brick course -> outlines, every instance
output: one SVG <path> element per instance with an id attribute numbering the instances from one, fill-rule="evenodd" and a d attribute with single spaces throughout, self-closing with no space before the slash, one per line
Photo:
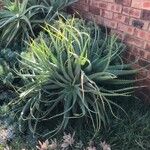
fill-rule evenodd
<path id="1" fill-rule="evenodd" d="M 121 38 L 127 43 L 137 47 L 142 48 L 142 52 L 145 52 L 150 51 L 150 13 L 149 6 L 150 0 L 79 0 L 73 7 L 82 15 L 87 19 L 94 20 L 98 23 L 113 29 L 112 32 L 116 34 Z M 141 57 L 145 56 L 142 53 Z M 145 60 L 148 57 L 144 57 Z"/>
<path id="2" fill-rule="evenodd" d="M 150 1 L 148 0 L 132 0 L 131 8 L 132 7 L 140 9 L 143 9 L 150 10 Z"/>
<path id="3" fill-rule="evenodd" d="M 106 26 L 111 29 L 111 34 L 115 34 L 124 42 L 128 45 L 128 53 L 125 53 L 126 58 L 131 61 L 136 60 L 138 60 L 138 63 L 134 66 L 139 67 L 144 67 L 140 72 L 140 76 L 142 76 L 148 80 L 142 84 L 150 82 L 150 67 L 145 67 L 146 66 L 150 65 L 150 0 L 80 0 L 76 3 L 80 6 L 74 7 L 74 8 L 79 11 L 80 14 L 84 14 L 83 17 L 87 18 L 85 19 L 95 20 L 97 24 L 103 25 Z M 148 87 L 148 88 L 150 92 L 150 83 Z M 89 11 L 87 13 L 87 11 L 89 7 Z"/>

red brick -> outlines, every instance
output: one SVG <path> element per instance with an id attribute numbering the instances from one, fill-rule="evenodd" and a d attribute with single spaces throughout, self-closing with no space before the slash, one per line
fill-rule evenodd
<path id="1" fill-rule="evenodd" d="M 108 8 L 107 9 L 114 12 L 121 13 L 122 9 L 122 5 L 112 3 L 108 3 Z"/>
<path id="2" fill-rule="evenodd" d="M 133 46 L 132 51 L 133 54 L 135 55 L 135 54 L 140 57 L 146 59 L 147 59 L 147 54 L 145 50 L 137 47 L 135 46 Z"/>
<path id="3" fill-rule="evenodd" d="M 150 19 L 150 10 L 143 10 L 142 13 L 141 17 L 144 21 L 145 20 L 149 21 Z"/>
<path id="4" fill-rule="evenodd" d="M 88 12 L 80 12 L 80 15 L 85 19 L 89 20 L 93 20 L 94 19 L 94 15 Z"/>
<path id="5" fill-rule="evenodd" d="M 104 18 L 103 17 L 95 16 L 95 20 L 97 24 L 103 25 L 110 28 L 114 29 L 117 28 L 117 22 Z"/>
<path id="6" fill-rule="evenodd" d="M 131 63 L 136 61 L 136 60 L 140 58 L 138 56 L 131 53 L 130 54 L 129 60 Z M 134 66 L 133 66 L 134 68 L 136 67 Z"/>
<path id="7" fill-rule="evenodd" d="M 147 42 L 145 45 L 144 49 L 145 47 L 145 51 L 146 50 L 150 52 L 150 43 Z"/>
<path id="8" fill-rule="evenodd" d="M 74 3 L 72 6 L 72 8 L 78 10 L 76 11 L 81 11 L 88 12 L 89 10 L 89 6 L 87 5 L 82 5 L 84 4 L 80 5 L 80 3 Z"/>
<path id="9" fill-rule="evenodd" d="M 144 31 L 136 28 L 134 32 L 134 35 L 139 38 L 147 41 L 150 41 L 150 32 Z"/>
<path id="10" fill-rule="evenodd" d="M 116 27 L 117 29 L 117 22 L 115 21 L 110 20 L 99 16 L 95 16 L 95 20 L 97 24 L 100 24 L 107 27 L 115 29 Z"/>
<path id="11" fill-rule="evenodd" d="M 121 4 L 126 6 L 130 6 L 131 4 L 131 0 L 116 0 L 114 1 L 118 4 Z"/>
<path id="12" fill-rule="evenodd" d="M 129 23 L 129 17 L 126 16 L 121 14 L 115 13 L 114 14 L 113 19 L 119 22 L 121 22 L 127 24 Z"/>
<path id="13" fill-rule="evenodd" d="M 95 22 L 98 24 L 102 25 L 103 23 L 104 18 L 101 17 L 96 15 L 95 15 L 94 19 L 95 17 Z"/>
<path id="14" fill-rule="evenodd" d="M 150 10 L 150 1 L 146 1 L 148 2 L 143 2 L 143 9 L 145 9 Z"/>
<path id="15" fill-rule="evenodd" d="M 100 15 L 100 9 L 97 7 L 93 6 L 89 6 L 89 12 L 90 12 L 95 15 Z"/>
<path id="16" fill-rule="evenodd" d="M 139 74 L 140 80 L 143 76 L 143 78 L 147 78 L 148 76 L 148 70 L 141 66 L 140 69 L 142 70 L 140 70 Z M 141 86 L 146 85 L 150 86 L 148 85 L 150 85 L 149 82 L 148 83 L 146 79 L 145 82 L 144 80 L 141 84 Z M 142 62 L 140 61 L 139 64 L 140 62 L 139 66 Z M 144 91 L 145 93 L 145 88 Z M 142 67 L 143 68 L 141 68 L 141 67 Z M 150 92 L 150 91 L 149 90 L 149 92 Z"/>
<path id="17" fill-rule="evenodd" d="M 124 32 L 112 29 L 111 31 L 111 35 L 116 35 L 119 39 L 123 40 L 124 38 Z"/>
<path id="18" fill-rule="evenodd" d="M 122 59 L 123 57 L 124 62 L 129 63 L 129 61 L 130 53 L 128 51 L 124 51 L 123 56 L 122 54 Z"/>
<path id="19" fill-rule="evenodd" d="M 91 4 L 92 0 L 83 0 L 86 2 L 84 3 Z"/>
<path id="20" fill-rule="evenodd" d="M 114 29 L 117 28 L 117 23 L 118 22 L 114 21 L 108 19 L 104 19 L 103 22 L 104 26 L 105 24 L 106 26 Z"/>
<path id="21" fill-rule="evenodd" d="M 122 23 L 118 23 L 118 30 L 122 31 L 131 35 L 133 35 L 134 31 L 135 28 L 124 24 Z"/>
<path id="22" fill-rule="evenodd" d="M 150 1 L 148 0 L 132 0 L 132 5 L 131 6 L 135 8 L 143 9 L 150 10 Z"/>
<path id="23" fill-rule="evenodd" d="M 129 24 L 130 25 L 140 29 L 147 30 L 149 25 L 149 22 L 147 21 L 143 21 L 145 20 L 131 18 Z"/>
<path id="24" fill-rule="evenodd" d="M 141 57 L 144 58 L 144 59 L 149 61 L 150 59 L 150 52 L 148 51 L 144 51 L 146 57 Z"/>
<path id="25" fill-rule="evenodd" d="M 114 2 L 114 0 L 104 0 L 102 1 L 110 2 Z"/>
<path id="26" fill-rule="evenodd" d="M 110 11 L 102 10 L 102 17 L 110 19 L 112 19 L 113 15 L 114 14 Z"/>
<path id="27" fill-rule="evenodd" d="M 150 60 L 150 52 L 147 56 L 147 60 Z"/>
<path id="28" fill-rule="evenodd" d="M 126 35 L 124 39 L 124 42 L 138 47 L 143 48 L 144 48 L 144 41 L 129 35 Z"/>
<path id="29" fill-rule="evenodd" d="M 132 0 L 132 4 L 131 5 L 132 7 L 142 9 L 142 6 L 143 0 Z"/>
<path id="30" fill-rule="evenodd" d="M 142 10 L 136 9 L 129 7 L 123 7 L 123 14 L 133 17 L 138 18 L 142 17 L 141 16 L 141 14 Z"/>
<path id="31" fill-rule="evenodd" d="M 139 55 L 141 58 L 145 58 L 146 60 L 147 56 L 147 52 L 146 54 L 145 50 L 143 50 L 139 49 Z M 134 55 L 136 54 L 135 52 Z"/>
<path id="32" fill-rule="evenodd" d="M 108 7 L 108 3 L 107 2 L 97 1 L 92 1 L 92 4 L 90 5 L 103 9 L 107 9 Z"/>
<path id="33" fill-rule="evenodd" d="M 138 48 L 134 46 L 133 45 L 131 53 L 136 54 L 139 56 L 139 49 L 141 48 Z"/>
<path id="34" fill-rule="evenodd" d="M 81 0 L 78 2 L 75 3 L 86 4 L 90 4 L 90 1 L 92 0 Z"/>

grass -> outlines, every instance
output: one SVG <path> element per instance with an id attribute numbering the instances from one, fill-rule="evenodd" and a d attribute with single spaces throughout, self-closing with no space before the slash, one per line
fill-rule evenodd
<path id="1" fill-rule="evenodd" d="M 111 117 L 110 124 L 106 129 L 102 130 L 101 131 L 94 140 L 96 144 L 101 142 L 99 141 L 105 141 L 109 144 L 110 144 L 112 149 L 115 150 L 146 150 L 150 149 L 150 105 L 148 104 L 144 104 L 143 101 L 131 100 L 131 99 L 128 101 L 123 104 L 122 104 L 128 115 L 128 117 L 116 110 L 117 116 L 122 119 L 112 118 Z M 78 136 L 80 140 L 82 140 L 85 144 L 92 139 L 90 139 L 92 133 L 88 125 L 88 128 L 85 129 L 80 132 L 78 132 Z"/>
<path id="2" fill-rule="evenodd" d="M 101 130 L 95 139 L 92 139 L 96 144 L 98 146 L 100 142 L 101 141 L 105 141 L 109 144 L 110 144 L 112 149 L 115 150 L 146 150 L 150 149 L 150 105 L 144 104 L 140 101 L 130 100 L 124 104 L 122 104 L 127 112 L 128 113 L 128 117 L 127 117 L 123 114 L 116 110 L 117 116 L 122 119 L 111 118 L 110 123 L 110 124 L 105 130 Z M 25 136 L 19 136 L 10 143 L 12 150 L 19 150 L 23 148 L 25 148 L 29 150 L 35 149 L 35 145 L 36 139 L 34 139 L 29 135 Z M 91 140 L 92 135 L 92 131 L 89 125 L 87 126 L 81 129 L 82 128 L 77 127 L 76 132 L 75 139 L 78 141 L 82 141 L 84 145 L 88 145 L 86 144 Z M 73 132 L 72 128 L 68 129 L 68 132 L 73 133 Z M 62 139 L 62 136 L 58 135 L 60 136 L 56 139 Z M 101 148 L 97 148 L 98 150 Z M 1 146 L 0 149 L 1 150 Z"/>
<path id="3" fill-rule="evenodd" d="M 108 132 L 106 132 L 106 140 L 110 141 L 110 143 L 115 150 L 146 150 L 150 149 L 150 113 L 149 106 L 143 106 L 143 104 L 141 103 L 136 104 L 136 101 L 134 106 L 134 104 L 131 106 L 126 108 L 126 111 L 128 108 L 129 119 L 116 120 L 112 120 L 112 125 Z"/>

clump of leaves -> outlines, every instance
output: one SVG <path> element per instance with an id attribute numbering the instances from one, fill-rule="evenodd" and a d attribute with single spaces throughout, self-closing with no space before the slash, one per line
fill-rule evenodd
<path id="1" fill-rule="evenodd" d="M 0 87 L 5 84 L 8 85 L 13 82 L 14 78 L 14 76 L 12 72 L 11 73 L 11 69 L 17 62 L 17 54 L 13 51 L 11 49 L 5 48 L 7 49 L 1 49 L 0 52 L 0 80 L 1 84 Z"/>
<path id="2" fill-rule="evenodd" d="M 135 87 L 132 86 L 133 80 L 128 79 L 128 76 L 137 73 L 137 70 L 132 70 L 130 64 L 124 64 L 121 57 L 121 53 L 124 48 L 122 44 L 117 42 L 117 38 L 114 36 L 103 35 L 97 25 L 87 26 L 83 20 L 67 19 L 63 18 L 64 21 L 60 20 L 55 22 L 53 26 L 47 24 L 44 29 L 47 34 L 42 33 L 38 39 L 31 42 L 29 52 L 21 54 L 22 60 L 19 60 L 21 70 L 16 72 L 20 78 L 24 81 L 24 86 L 18 89 L 19 96 L 17 100 L 11 101 L 10 105 L 19 116 L 18 120 L 19 122 L 20 131 L 25 132 L 26 127 L 27 125 L 32 133 L 43 137 L 52 136 L 67 128 L 68 124 L 78 121 L 85 123 L 92 123 L 95 135 L 99 131 L 102 125 L 106 125 L 109 121 L 108 116 L 109 111 L 114 117 L 115 115 L 112 108 L 112 105 L 122 109 L 119 105 L 116 104 L 114 100 L 119 97 L 129 97 L 134 90 Z M 47 132 L 43 134 L 43 129 L 40 131 L 44 123 L 47 125 L 43 127 L 47 128 Z"/>
<path id="3" fill-rule="evenodd" d="M 13 89 L 12 84 L 14 81 L 15 76 L 14 75 L 12 71 L 11 73 L 11 70 L 15 63 L 17 63 L 17 56 L 15 52 L 10 49 L 2 49 L 0 52 L 0 105 L 1 105 L 6 102 L 8 103 L 12 98 L 14 98 L 15 95 Z"/>
<path id="4" fill-rule="evenodd" d="M 50 22 L 56 15 L 57 11 L 74 2 L 74 0 L 59 0 L 55 1 L 47 0 L 42 1 L 40 0 L 36 0 L 32 1 L 28 0 L 5 0 L 4 2 L 4 6 L 3 10 L 0 10 L 0 38 L 1 40 L 0 45 L 5 45 L 7 46 L 15 42 L 22 43 L 22 45 L 24 41 L 28 41 L 30 40 L 30 36 L 35 38 L 38 28 L 45 22 Z"/>

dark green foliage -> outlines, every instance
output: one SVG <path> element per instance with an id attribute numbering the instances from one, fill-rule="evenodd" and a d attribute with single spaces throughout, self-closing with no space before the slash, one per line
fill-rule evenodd
<path id="1" fill-rule="evenodd" d="M 112 101 L 118 97 L 129 97 L 135 87 L 131 86 L 134 80 L 129 80 L 127 76 L 135 74 L 138 70 L 132 70 L 129 65 L 124 64 L 121 58 L 121 53 L 125 47 L 122 44 L 117 42 L 117 38 L 114 36 L 111 37 L 107 35 L 102 34 L 99 28 L 95 25 L 90 24 L 86 25 L 85 21 L 73 18 L 66 20 L 64 18 L 55 22 L 53 26 L 47 25 L 44 29 L 47 34 L 43 33 L 35 40 L 30 45 L 29 53 L 24 53 L 21 55 L 22 59 L 20 62 L 20 66 L 21 70 L 16 72 L 21 79 L 24 80 L 24 86 L 18 89 L 19 98 L 9 104 L 16 110 L 16 111 L 19 116 L 19 126 L 22 133 L 28 127 L 32 133 L 45 137 L 54 135 L 66 128 L 72 122 L 79 121 L 84 123 L 86 122 L 92 124 L 95 134 L 99 131 L 102 125 L 106 125 L 108 122 L 108 111 L 115 116 L 111 106 L 113 105 L 120 109 L 122 108 Z M 47 129 L 46 133 L 39 131 L 42 126 Z"/>
<path id="2" fill-rule="evenodd" d="M 0 52 L 0 105 L 4 104 L 2 103 L 7 103 L 15 97 L 15 93 L 12 87 L 12 85 L 14 82 L 14 75 L 12 71 L 11 70 L 13 66 L 17 63 L 17 56 L 15 52 L 10 50 L 11 49 L 2 49 Z"/>
<path id="3" fill-rule="evenodd" d="M 17 54 L 13 51 L 12 50 L 7 48 L 8 49 L 2 49 L 0 52 L 0 67 L 1 67 L 0 71 L 1 69 L 0 74 L 0 79 L 1 79 L 0 81 L 4 83 L 2 84 L 7 84 L 8 82 L 8 84 L 13 82 L 14 77 L 11 70 L 17 62 Z"/>
<path id="4" fill-rule="evenodd" d="M 111 145 L 111 148 L 117 150 L 146 150 L 150 149 L 149 139 L 150 139 L 150 117 L 149 107 L 144 106 L 136 101 L 129 101 L 129 97 L 134 91 L 138 87 L 134 87 L 134 75 L 139 70 L 131 70 L 131 64 L 124 64 L 121 55 L 125 46 L 117 41 L 115 36 L 110 37 L 107 33 L 102 33 L 98 27 L 92 23 L 70 17 L 66 19 L 57 15 L 58 11 L 69 5 L 77 0 L 11 0 L 4 0 L 5 4 L 4 10 L 0 11 L 0 47 L 9 47 L 13 48 L 0 49 L 0 106 L 0 119 L 16 125 L 18 131 L 18 126 L 21 132 L 25 133 L 23 136 L 17 133 L 19 138 L 14 140 L 12 146 L 13 149 L 21 149 L 22 145 L 31 149 L 34 147 L 37 140 L 34 135 L 45 137 L 54 136 L 64 130 L 73 133 L 75 129 L 78 138 L 86 145 L 94 134 L 97 139 L 93 139 L 98 143 L 104 140 Z M 23 53 L 19 56 L 16 52 L 20 52 L 24 51 L 25 41 L 30 41 L 28 52 Z M 39 34 L 41 27 L 45 22 L 50 23 L 54 23 L 52 26 L 47 24 L 43 32 Z M 128 113 L 128 118 L 124 114 L 124 109 Z M 36 39 L 31 42 L 30 37 Z M 128 99 L 127 104 L 120 101 L 125 101 Z M 56 17 L 60 21 L 55 21 Z M 98 144 L 97 148 L 100 148 Z"/>
<path id="5" fill-rule="evenodd" d="M 16 0 L 12 0 L 14 1 L 9 0 L 5 0 L 4 2 L 4 6 L 5 6 L 3 10 L 0 10 L 0 46 L 7 46 L 16 42 L 20 44 L 24 44 L 25 41 L 29 41 L 31 36 L 33 39 L 38 34 L 38 30 L 40 30 L 40 26 L 44 24 L 43 23 L 52 21 L 56 15 L 59 10 L 75 1 L 73 0 L 54 0 L 56 1 L 46 0 L 41 1 L 37 0 L 22 0 L 24 1 Z"/>
<path id="6" fill-rule="evenodd" d="M 149 125 L 150 119 L 150 104 L 146 103 L 147 104 L 143 103 L 143 100 L 132 99 L 123 102 L 122 103 L 122 108 L 127 112 L 128 116 L 129 117 L 127 117 L 120 112 L 120 110 L 119 109 L 116 113 L 119 119 L 111 117 L 110 118 L 110 122 L 109 126 L 105 129 L 101 130 L 94 139 L 92 139 L 96 144 L 97 150 L 99 150 L 99 145 L 100 141 L 106 141 L 111 147 L 111 149 L 118 150 L 149 150 L 150 148 L 149 140 L 150 138 L 150 123 Z M 86 145 L 89 140 L 91 140 L 92 135 L 92 131 L 90 125 L 86 126 L 79 130 L 79 128 L 71 129 L 70 132 L 72 132 L 76 129 L 76 137 L 82 141 L 83 141 L 84 145 Z"/>
<path id="7" fill-rule="evenodd" d="M 128 118 L 121 115 L 119 111 L 118 112 L 118 116 L 120 119 L 120 120 L 111 118 L 110 127 L 107 131 L 103 131 L 100 138 L 104 139 L 111 144 L 112 149 L 119 150 L 146 150 L 150 149 L 149 138 L 150 140 L 150 123 L 149 125 L 150 119 L 150 105 L 148 104 L 143 104 L 143 100 L 140 101 L 136 100 L 131 101 L 127 101 L 127 103 L 123 103 L 123 106 L 125 110 L 128 114 Z"/>
<path id="8" fill-rule="evenodd" d="M 106 143 L 110 144 L 111 148 L 111 149 L 118 150 L 149 150 L 150 148 L 149 140 L 150 138 L 150 123 L 149 125 L 150 119 L 150 105 L 146 104 L 143 104 L 143 101 L 132 100 L 128 101 L 129 100 L 122 102 L 122 106 L 126 111 L 128 115 L 128 117 L 123 116 L 125 115 L 120 114 L 120 110 L 118 110 L 118 117 L 121 119 L 110 118 L 110 126 L 106 129 L 101 130 L 94 139 L 92 139 L 93 134 L 91 128 L 92 126 L 89 124 L 84 127 L 80 131 L 78 127 L 68 130 L 69 133 L 73 133 L 75 130 L 75 140 L 81 141 L 79 140 L 81 140 L 85 147 L 87 146 L 90 140 L 93 140 L 96 146 L 97 150 L 101 150 L 100 147 L 100 141 L 106 141 Z M 17 134 L 16 138 L 12 141 L 12 146 L 15 150 L 19 150 L 23 147 L 29 147 L 29 149 L 34 149 L 36 144 L 32 145 L 33 144 L 29 144 L 34 141 L 34 139 L 31 135 L 27 135 L 25 138 L 23 135 L 23 137 L 18 134 Z M 58 142 L 62 142 L 62 135 L 64 134 L 59 134 L 56 138 Z M 30 141 L 31 142 L 26 142 L 26 141 Z"/>

